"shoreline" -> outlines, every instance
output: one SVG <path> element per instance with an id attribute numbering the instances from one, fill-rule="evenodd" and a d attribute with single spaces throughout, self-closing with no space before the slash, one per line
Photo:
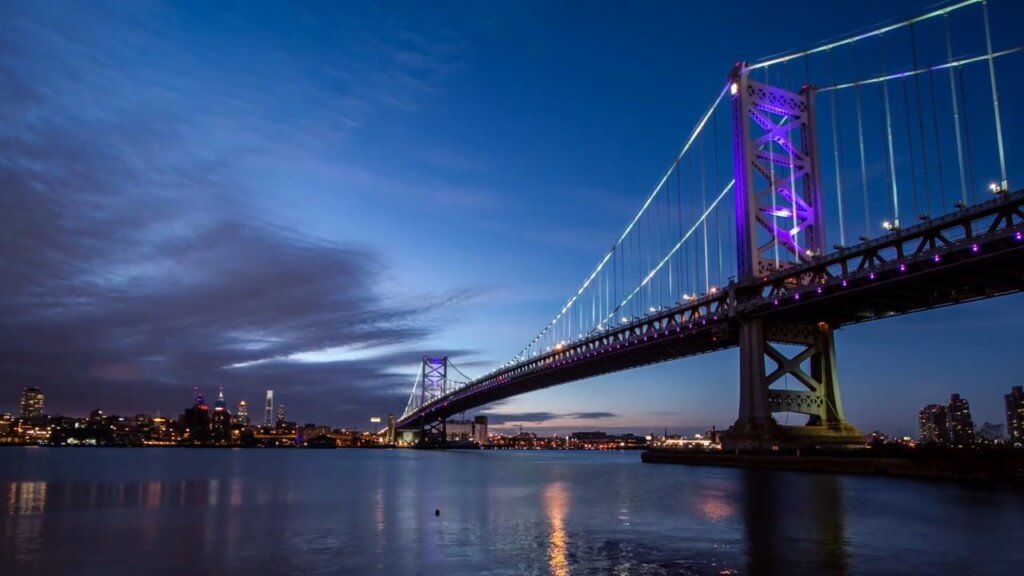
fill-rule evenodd
<path id="1" fill-rule="evenodd" d="M 839 453 L 804 454 L 730 453 L 659 448 L 650 448 L 641 454 L 642 463 L 777 470 L 817 473 L 863 475 L 930 480 L 994 482 L 1024 484 L 1024 454 L 1004 453 L 989 454 L 974 452 L 939 452 L 910 456 Z"/>

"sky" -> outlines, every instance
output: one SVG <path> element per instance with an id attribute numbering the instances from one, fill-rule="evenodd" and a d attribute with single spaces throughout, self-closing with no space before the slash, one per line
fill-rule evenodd
<path id="1" fill-rule="evenodd" d="M 199 387 L 210 399 L 222 385 L 230 407 L 243 398 L 253 408 L 271 388 L 291 420 L 367 428 L 370 417 L 402 412 L 422 354 L 447 354 L 467 374 L 483 374 L 516 353 L 551 319 L 632 217 L 735 62 L 775 54 L 925 11 L 930 2 L 819 3 L 575 2 L 166 2 L 135 1 L 60 2 L 44 1 L 0 3 L 0 398 L 0 412 L 16 413 L 21 388 L 39 385 L 46 394 L 47 412 L 79 416 L 98 406 L 108 413 L 178 415 Z M 1003 422 L 1002 395 L 1024 382 L 1019 366 L 1024 297 L 1013 296 L 841 329 L 836 336 L 846 416 L 862 429 L 914 434 L 918 409 L 958 391 L 970 399 L 977 421 Z M 733 423 L 738 397 L 737 353 L 727 351 L 558 386 L 483 408 L 494 423 L 546 432 L 581 430 L 691 430 Z M 1024 17 L 1021 8 L 996 4 L 1005 25 Z"/>

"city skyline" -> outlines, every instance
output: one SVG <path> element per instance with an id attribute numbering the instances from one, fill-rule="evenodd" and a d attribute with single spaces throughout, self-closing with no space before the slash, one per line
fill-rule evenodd
<path id="1" fill-rule="evenodd" d="M 475 373 L 485 372 L 519 349 L 561 305 L 632 213 L 695 119 L 687 115 L 715 91 L 734 60 L 779 52 L 874 23 L 882 12 L 898 17 L 919 13 L 927 1 L 895 7 L 876 1 L 868 8 L 795 3 L 796 21 L 830 20 L 827 28 L 793 25 L 784 39 L 746 33 L 774 10 L 752 6 L 750 22 L 732 23 L 728 6 L 645 7 L 626 15 L 598 10 L 578 16 L 568 5 L 450 6 L 442 21 L 399 5 L 386 18 L 369 5 L 335 13 L 318 26 L 300 10 L 284 17 L 270 6 L 240 14 L 225 8 L 93 7 L 2 6 L 0 13 L 11 24 L 1 46 L 16 56 L 0 68 L 9 87 L 0 98 L 19 120 L 4 130 L 2 174 L 10 186 L 0 201 L 13 241 L 4 243 L 0 307 L 9 319 L 0 337 L 5 356 L 0 371 L 1 411 L 16 412 L 16 395 L 25 386 L 41 387 L 53 412 L 89 412 L 97 402 L 111 412 L 177 411 L 183 390 L 228 388 L 230 403 L 245 398 L 256 408 L 264 389 L 274 389 L 310 421 L 359 421 L 402 411 L 421 353 L 444 352 Z M 1004 392 L 1019 383 L 1021 295 L 839 330 L 839 369 L 847 415 L 858 427 L 912 434 L 919 407 L 955 389 L 970 397 L 977 421 L 1001 421 Z M 738 375 L 734 350 L 565 385 L 486 407 L 489 417 L 542 430 L 700 428 L 734 421 Z M 699 16 L 704 21 L 737 26 L 731 34 L 679 34 L 676 23 Z M 534 47 L 508 48 L 525 27 Z M 403 141 L 403 166 L 393 169 L 394 141 Z M 706 62 L 685 57 L 699 49 L 720 55 Z M 210 30 L 228 34 L 235 43 L 226 49 Z M 565 216 L 586 203 L 587 218 Z M 96 400 L 76 400 L 84 386 Z M 624 31 L 650 27 L 642 38 Z M 287 33 L 268 32 L 272 20 Z"/>

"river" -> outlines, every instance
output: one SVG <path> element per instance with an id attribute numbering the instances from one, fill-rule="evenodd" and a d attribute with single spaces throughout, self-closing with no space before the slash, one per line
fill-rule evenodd
<path id="1" fill-rule="evenodd" d="M 1018 574 L 1024 560 L 1024 492 L 1010 488 L 880 478 L 641 464 L 638 452 L 607 453 L 536 451 L 283 450 L 0 448 L 0 574 L 307 575 L 420 574 L 424 575 L 749 574 Z"/>

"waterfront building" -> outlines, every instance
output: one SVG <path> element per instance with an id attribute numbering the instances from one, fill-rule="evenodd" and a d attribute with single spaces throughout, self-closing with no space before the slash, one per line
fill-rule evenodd
<path id="1" fill-rule="evenodd" d="M 231 443 L 231 416 L 227 409 L 222 386 L 219 390 L 213 413 L 211 417 L 211 431 L 213 441 L 218 444 L 225 445 Z"/>
<path id="2" fill-rule="evenodd" d="M 179 418 L 179 422 L 189 444 L 201 444 L 205 443 L 209 440 L 211 428 L 210 414 L 208 408 L 202 395 L 196 387 L 194 394 L 194 402 L 192 407 L 186 409 Z"/>
<path id="3" fill-rule="evenodd" d="M 387 425 L 386 442 L 389 444 L 394 444 L 396 439 L 396 420 L 394 414 L 388 414 L 387 419 Z"/>
<path id="4" fill-rule="evenodd" d="M 448 440 L 455 441 L 472 441 L 478 444 L 485 445 L 489 443 L 488 439 L 487 420 L 487 416 L 478 416 L 471 420 L 452 420 L 450 419 L 446 421 L 446 431 Z"/>
<path id="5" fill-rule="evenodd" d="M 488 424 L 487 416 L 479 415 L 473 419 L 473 437 L 474 441 L 481 445 L 485 445 L 489 443 Z"/>
<path id="6" fill-rule="evenodd" d="M 238 404 L 236 412 L 236 417 L 238 422 L 244 426 L 249 426 L 249 420 L 247 403 L 245 400 L 241 400 Z"/>
<path id="7" fill-rule="evenodd" d="M 34 387 L 29 387 L 24 389 L 21 395 L 19 417 L 24 419 L 41 417 L 43 413 L 44 395 L 41 389 Z"/>
<path id="8" fill-rule="evenodd" d="M 1006 421 L 1006 429 L 1007 435 L 1011 444 L 1024 444 L 1024 387 L 1020 386 L 1013 386 L 1010 393 L 1005 395 Z"/>
<path id="9" fill-rule="evenodd" d="M 266 393 L 265 415 L 264 422 L 264 426 L 272 426 L 273 422 L 273 391 L 271 390 L 267 390 Z"/>
<path id="10" fill-rule="evenodd" d="M 921 409 L 919 416 L 919 439 L 922 444 L 931 443 L 943 445 L 947 444 L 950 438 L 947 414 L 947 410 L 945 406 L 937 404 L 930 404 Z"/>
<path id="11" fill-rule="evenodd" d="M 949 404 L 947 409 L 948 417 L 950 440 L 952 445 L 960 447 L 965 447 L 973 445 L 975 439 L 974 434 L 974 426 L 969 406 L 969 402 L 958 394 L 955 393 L 951 395 Z"/>

